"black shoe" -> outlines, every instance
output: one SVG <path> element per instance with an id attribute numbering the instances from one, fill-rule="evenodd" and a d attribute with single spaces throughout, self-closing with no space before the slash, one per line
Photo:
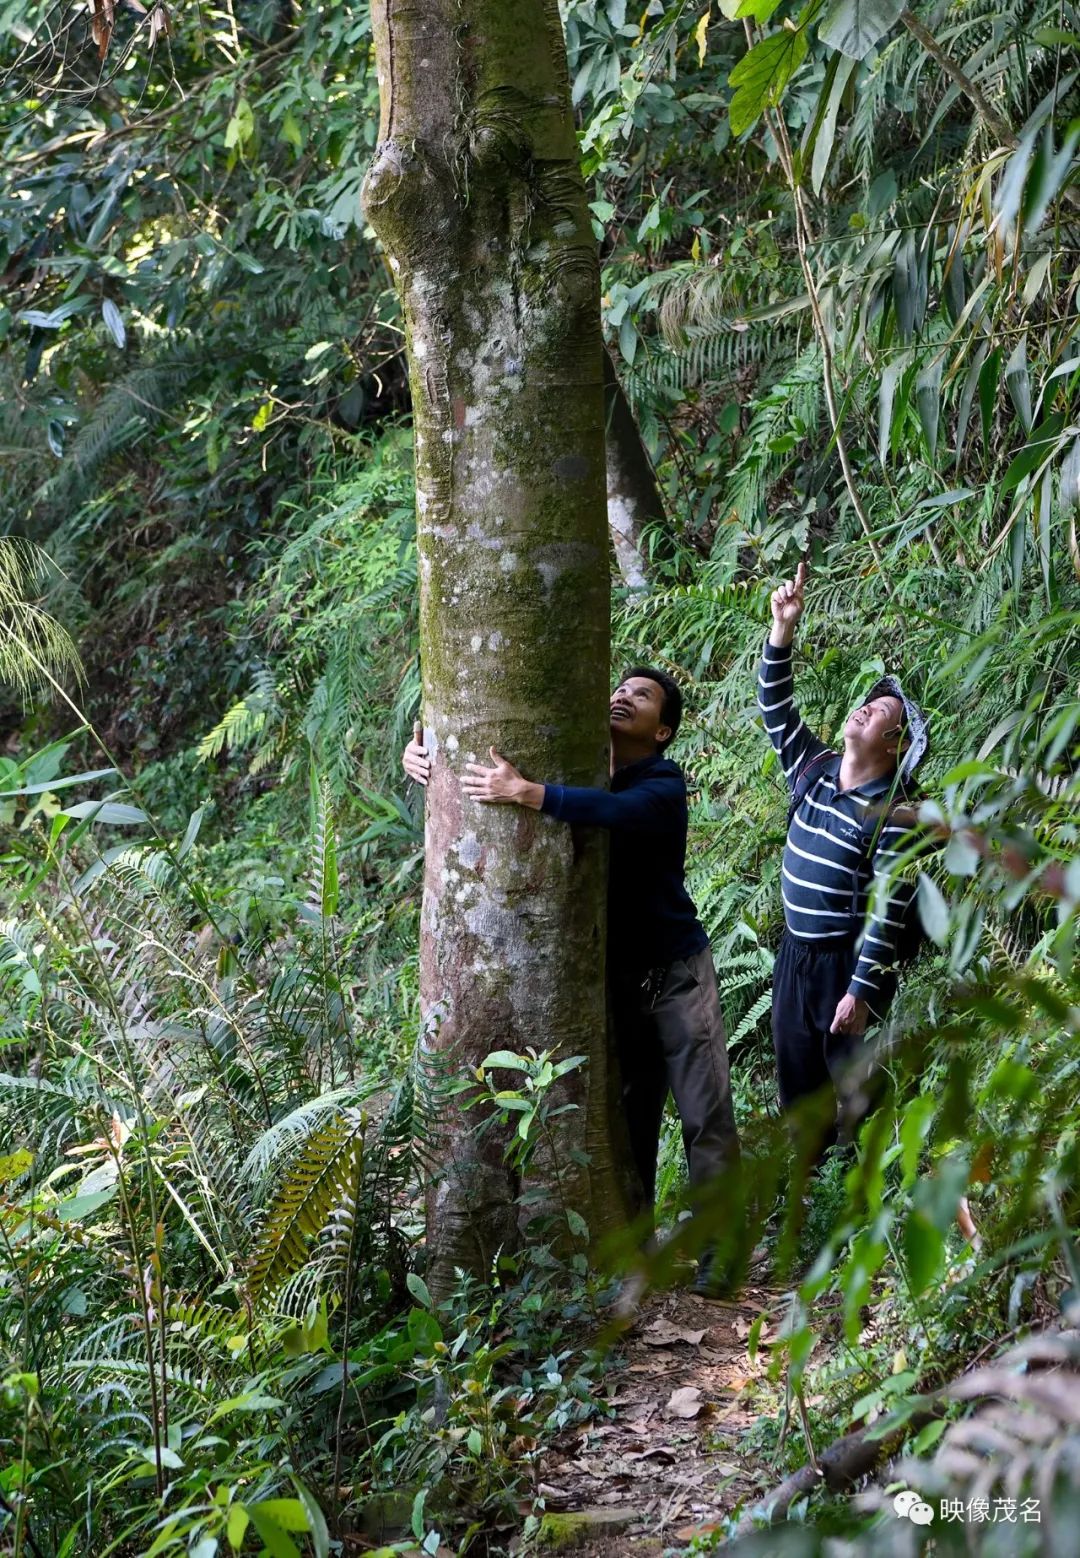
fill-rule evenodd
<path id="1" fill-rule="evenodd" d="M 691 1286 L 691 1292 L 699 1297 L 716 1300 L 726 1299 L 734 1295 L 739 1288 L 738 1274 L 729 1264 L 718 1261 L 713 1250 L 707 1248 L 700 1257 L 695 1278 Z"/>

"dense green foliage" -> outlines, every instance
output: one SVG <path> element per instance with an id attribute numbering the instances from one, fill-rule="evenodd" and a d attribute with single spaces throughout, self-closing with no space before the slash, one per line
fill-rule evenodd
<path id="1" fill-rule="evenodd" d="M 396 302 L 357 201 L 378 118 L 367 7 L 69 8 L 5 6 L 0 197 L 0 493 L 7 541 L 0 552 L 0 673 L 5 685 L 0 950 L 0 1547 L 22 1555 L 328 1550 L 329 1532 L 445 1534 L 503 1551 L 544 1439 L 591 1408 L 593 1286 L 545 1250 L 433 1315 L 416 1261 L 425 1125 L 448 1083 L 414 1067 L 419 810 L 397 770 L 418 695 L 408 399 Z M 888 1036 L 892 1089 L 865 1131 L 857 1163 L 822 1176 L 804 1229 L 799 1166 L 759 1215 L 793 1299 L 776 1366 L 821 1440 L 915 1403 L 1006 1334 L 1062 1310 L 1080 1286 L 1073 1235 L 1078 1205 L 1077 777 L 1080 484 L 1076 16 L 1070 5 L 956 3 L 911 14 L 888 4 L 570 0 L 564 7 L 582 150 L 603 257 L 605 326 L 665 489 L 670 520 L 649 537 L 652 589 L 616 607 L 618 656 L 670 663 L 690 695 L 681 752 L 694 784 L 692 883 L 721 973 L 741 1124 L 764 1185 L 783 1183 L 767 1025 L 785 795 L 752 705 L 768 588 L 807 551 L 814 571 L 796 668 L 803 712 L 827 736 L 883 667 L 903 667 L 933 718 L 926 817 L 938 823 L 934 854 L 912 863 L 931 946 L 908 979 Z M 522 1152 L 545 1130 L 544 1061 L 521 1077 Z M 984 1241 L 976 1255 L 952 1229 L 966 1191 Z M 670 1133 L 665 1186 L 678 1190 L 678 1133 Z M 917 1455 L 939 1450 L 937 1423 L 911 1437 Z M 955 1459 L 933 1473 L 942 1492 L 958 1488 Z M 86 668 L 78 687 L 64 629 Z"/>

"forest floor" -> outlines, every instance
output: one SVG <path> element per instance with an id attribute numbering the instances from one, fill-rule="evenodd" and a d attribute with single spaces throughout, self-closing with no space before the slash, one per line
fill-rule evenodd
<path id="1" fill-rule="evenodd" d="M 777 1421 L 783 1402 L 783 1385 L 768 1378 L 770 1341 L 779 1328 L 784 1300 L 776 1291 L 753 1281 L 753 1276 L 736 1300 L 705 1300 L 683 1290 L 648 1297 L 614 1351 L 604 1389 L 605 1418 L 574 1428 L 557 1441 L 542 1463 L 539 1490 L 547 1507 L 544 1553 L 572 1551 L 582 1558 L 655 1558 L 711 1531 L 738 1503 L 751 1500 L 783 1479 L 760 1444 L 751 1449 L 747 1442 L 763 1415 Z M 751 1331 L 762 1320 L 752 1348 Z"/>

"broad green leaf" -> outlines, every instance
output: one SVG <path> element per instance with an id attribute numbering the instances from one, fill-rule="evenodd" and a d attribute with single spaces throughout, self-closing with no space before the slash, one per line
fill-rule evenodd
<path id="1" fill-rule="evenodd" d="M 258 1511 L 263 1514 L 284 1530 L 292 1532 L 306 1532 L 309 1528 L 308 1516 L 301 1500 L 297 1498 L 272 1498 L 247 1507 L 254 1520 Z"/>
<path id="2" fill-rule="evenodd" d="M 922 1294 L 941 1273 L 945 1250 L 944 1238 L 937 1228 L 919 1212 L 914 1211 L 908 1216 L 904 1229 L 904 1246 L 910 1282 L 915 1293 Z"/>
<path id="3" fill-rule="evenodd" d="M 939 510 L 954 506 L 959 503 L 964 502 L 976 495 L 974 489 L 968 488 L 956 488 L 942 493 L 929 496 L 919 501 L 912 510 L 912 514 L 927 510 Z"/>
<path id="4" fill-rule="evenodd" d="M 206 809 L 206 804 L 195 810 L 189 819 L 183 839 L 176 853 L 177 861 L 185 858 L 196 841 Z"/>
<path id="5" fill-rule="evenodd" d="M 904 0 L 833 0 L 820 26 L 819 36 L 825 44 L 854 60 L 861 60 L 885 35 L 898 19 L 904 7 Z"/>
<path id="6" fill-rule="evenodd" d="M 948 904 L 935 882 L 924 873 L 919 873 L 917 888 L 918 907 L 921 921 L 928 937 L 938 945 L 943 946 L 948 938 L 950 923 L 950 913 Z"/>
<path id="7" fill-rule="evenodd" d="M 18 789 L 0 791 L 0 799 L 14 798 L 26 795 L 34 795 L 48 793 L 116 774 L 116 768 L 104 768 L 99 770 L 85 772 L 67 778 L 47 780 L 43 782 L 30 784 Z"/>
<path id="8" fill-rule="evenodd" d="M 1048 250 L 1039 257 L 1032 266 L 1024 285 L 1023 294 L 1024 306 L 1030 308 L 1041 291 L 1049 273 L 1054 256 L 1052 250 Z"/>
<path id="9" fill-rule="evenodd" d="M 250 103 L 244 98 L 240 98 L 232 116 L 229 120 L 225 130 L 224 144 L 227 149 L 236 149 L 241 151 L 254 132 L 254 116 Z"/>
<path id="10" fill-rule="evenodd" d="M 937 1102 L 933 1095 L 923 1094 L 917 1097 L 904 1109 L 900 1131 L 903 1167 L 903 1181 L 906 1187 L 914 1182 L 923 1148 L 936 1112 Z"/>
<path id="11" fill-rule="evenodd" d="M 89 298 L 79 297 L 60 304 L 50 311 L 32 310 L 23 310 L 16 314 L 16 319 L 23 324 L 42 329 L 57 329 L 75 314 L 84 311 L 90 304 Z"/>
<path id="12" fill-rule="evenodd" d="M 707 49 L 707 32 L 711 16 L 711 3 L 706 8 L 696 25 L 693 34 L 697 48 L 699 66 L 704 65 Z"/>
<path id="13" fill-rule="evenodd" d="M 1022 481 L 1047 459 L 1063 429 L 1065 421 L 1065 413 L 1056 413 L 1043 421 L 1034 431 L 1030 440 L 1020 452 L 1010 463 L 999 485 L 999 493 L 1003 496 L 1018 487 Z"/>
<path id="14" fill-rule="evenodd" d="M 424 1522 L 424 1506 L 427 1496 L 428 1489 L 424 1486 L 415 1495 L 411 1510 L 410 1525 L 413 1535 L 418 1542 L 422 1541 L 425 1535 Z"/>
<path id="15" fill-rule="evenodd" d="M 1080 47 L 1080 33 L 1071 32 L 1050 26 L 1036 27 L 1032 33 L 1032 40 L 1042 47 L 1054 47 L 1059 45 L 1067 47 Z"/>
<path id="16" fill-rule="evenodd" d="M 734 67 L 729 78 L 730 85 L 735 89 L 729 111 L 732 135 L 740 136 L 753 125 L 765 109 L 776 105 L 792 75 L 807 55 L 808 40 L 805 28 L 791 31 L 785 28 L 757 43 Z"/>
<path id="17" fill-rule="evenodd" d="M 489 1053 L 481 1063 L 481 1068 L 485 1071 L 496 1067 L 520 1071 L 527 1071 L 530 1065 L 527 1059 L 512 1052 L 503 1050 Z"/>
<path id="18" fill-rule="evenodd" d="M 274 1397 L 256 1390 L 254 1390 L 228 1399 L 218 1405 L 210 1416 L 209 1421 L 213 1422 L 235 1412 L 246 1412 L 263 1411 L 281 1407 L 283 1404 L 280 1398 Z"/>
<path id="19" fill-rule="evenodd" d="M 322 1510 L 315 1498 L 308 1488 L 294 1478 L 293 1482 L 308 1518 L 308 1529 L 311 1535 L 315 1558 L 329 1558 L 330 1542 L 327 1522 Z"/>
<path id="20" fill-rule="evenodd" d="M 411 1295 L 428 1310 L 432 1310 L 434 1306 L 428 1287 L 421 1277 L 413 1271 L 406 1275 L 406 1286 Z"/>
<path id="21" fill-rule="evenodd" d="M 88 818 L 93 821 L 119 825 L 134 825 L 147 821 L 147 814 L 142 809 L 123 803 L 107 801 L 86 801 L 64 806 L 61 809 L 64 815 L 75 818 Z"/>
<path id="22" fill-rule="evenodd" d="M 102 318 L 118 348 L 123 349 L 126 343 L 126 331 L 120 311 L 115 303 L 110 299 L 105 299 L 102 304 Z"/>
<path id="23" fill-rule="evenodd" d="M 89 1216 L 114 1199 L 116 1192 L 116 1186 L 108 1189 L 71 1197 L 59 1203 L 55 1210 L 56 1217 L 62 1222 L 73 1222 Z"/>
<path id="24" fill-rule="evenodd" d="M 253 1505 L 248 1508 L 251 1520 L 271 1558 L 301 1558 L 300 1550 L 288 1535 L 281 1525 L 270 1516 L 262 1505 Z"/>
<path id="25" fill-rule="evenodd" d="M 145 1460 L 153 1465 L 158 1457 L 162 1465 L 171 1470 L 184 1470 L 184 1463 L 180 1456 L 173 1450 L 163 1445 L 159 1450 L 155 1450 L 155 1446 L 151 1445 L 144 1448 L 141 1453 Z"/>
<path id="26" fill-rule="evenodd" d="M 940 1418 L 925 1425 L 916 1436 L 912 1445 L 913 1453 L 917 1456 L 925 1455 L 941 1438 L 949 1426 L 948 1419 Z"/>
<path id="27" fill-rule="evenodd" d="M 226 1533 L 228 1541 L 235 1551 L 239 1551 L 243 1547 L 244 1540 L 251 1518 L 242 1503 L 234 1503 L 229 1510 L 226 1523 Z"/>
<path id="28" fill-rule="evenodd" d="M 760 24 L 764 25 L 778 8 L 782 0 L 740 0 L 736 13 L 736 19 L 750 19 L 755 20 Z"/>

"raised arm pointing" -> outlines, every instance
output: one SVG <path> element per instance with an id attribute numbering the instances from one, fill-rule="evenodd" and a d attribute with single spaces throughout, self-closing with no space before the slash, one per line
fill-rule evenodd
<path id="1" fill-rule="evenodd" d="M 771 599 L 772 623 L 769 638 L 770 645 L 780 648 L 789 646 L 793 639 L 796 625 L 804 610 L 804 592 L 807 570 L 805 562 L 800 562 L 795 577 L 781 585 L 773 592 Z"/>

